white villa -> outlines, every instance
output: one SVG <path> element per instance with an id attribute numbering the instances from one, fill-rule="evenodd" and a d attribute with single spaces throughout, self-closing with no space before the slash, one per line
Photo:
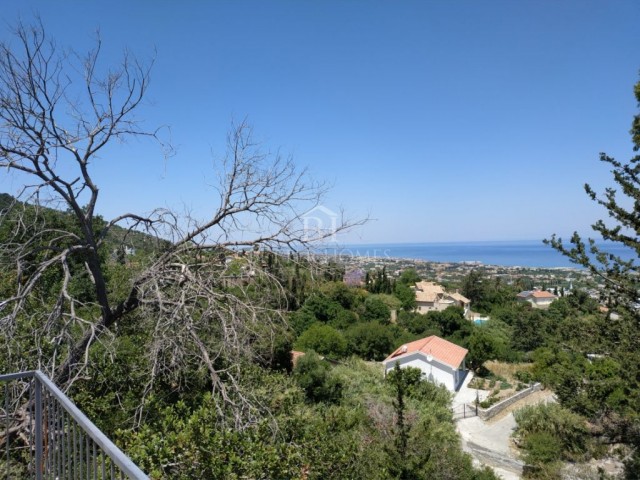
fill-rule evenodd
<path id="1" fill-rule="evenodd" d="M 463 383 L 467 372 L 465 364 L 465 360 L 468 350 L 448 341 L 436 336 L 430 336 L 402 345 L 397 349 L 382 362 L 385 369 L 385 375 L 394 368 L 397 362 L 401 368 L 408 367 L 414 367 L 420 369 L 424 377 L 433 383 L 444 386 L 451 391 L 457 391 Z"/>
<path id="2" fill-rule="evenodd" d="M 542 309 L 546 308 L 558 298 L 557 296 L 547 291 L 534 290 L 532 291 L 526 291 L 520 292 L 517 296 L 517 301 L 528 302 L 531 304 L 533 308 L 538 308 Z"/>
<path id="3" fill-rule="evenodd" d="M 417 283 L 414 288 L 416 297 L 416 308 L 419 313 L 426 313 L 430 311 L 441 311 L 451 306 L 459 306 L 463 308 L 465 316 L 469 313 L 471 301 L 459 293 L 448 293 L 442 286 L 432 282 L 422 281 Z"/>

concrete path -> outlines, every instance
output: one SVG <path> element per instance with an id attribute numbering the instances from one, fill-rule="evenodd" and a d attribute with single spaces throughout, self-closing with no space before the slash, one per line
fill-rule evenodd
<path id="1" fill-rule="evenodd" d="M 516 450 L 512 446 L 511 435 L 516 427 L 516 423 L 512 412 L 525 405 L 543 402 L 552 401 L 552 394 L 547 391 L 537 392 L 508 407 L 508 409 L 492 419 L 486 422 L 477 417 L 461 419 L 456 422 L 462 441 L 463 450 L 471 454 L 478 464 L 492 467 L 498 476 L 506 480 L 516 480 L 521 479 L 523 464 L 518 458 Z"/>
<path id="2" fill-rule="evenodd" d="M 474 377 L 473 372 L 469 371 L 468 372 L 461 387 L 455 394 L 452 400 L 452 407 L 454 408 L 463 404 L 470 404 L 475 402 L 477 396 L 481 402 L 488 396 L 489 392 L 485 390 L 478 390 L 473 388 L 469 388 L 469 384 Z"/>
<path id="3" fill-rule="evenodd" d="M 489 423 L 485 422 L 478 417 L 462 419 L 457 422 L 457 427 L 462 439 L 463 450 L 469 453 L 482 465 L 491 466 L 504 480 L 513 480 L 521 477 L 523 464 L 511 449 L 511 435 L 516 425 L 512 413 L 497 421 Z"/>

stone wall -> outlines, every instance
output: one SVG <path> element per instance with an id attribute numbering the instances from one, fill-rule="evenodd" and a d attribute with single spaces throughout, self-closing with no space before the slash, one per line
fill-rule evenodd
<path id="1" fill-rule="evenodd" d="M 533 393 L 542 389 L 542 386 L 539 382 L 530 387 L 516 393 L 512 396 L 497 403 L 486 409 L 478 407 L 478 415 L 482 420 L 487 420 L 495 416 L 509 406 Z"/>

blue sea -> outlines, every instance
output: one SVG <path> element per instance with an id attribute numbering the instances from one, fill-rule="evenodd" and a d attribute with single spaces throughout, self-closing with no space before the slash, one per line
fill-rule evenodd
<path id="1" fill-rule="evenodd" d="M 539 241 L 484 241 L 477 242 L 423 243 L 410 243 L 346 245 L 337 247 L 328 246 L 321 249 L 322 253 L 329 255 L 354 256 L 374 258 L 401 258 L 446 263 L 478 262 L 487 265 L 558 268 L 556 267 L 578 267 L 567 258 L 552 248 Z M 634 253 L 625 247 L 613 244 L 599 244 L 598 246 L 625 259 L 634 258 Z"/>

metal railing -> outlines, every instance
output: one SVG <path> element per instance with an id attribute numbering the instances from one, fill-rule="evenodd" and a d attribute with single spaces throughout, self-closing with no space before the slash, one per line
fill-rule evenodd
<path id="1" fill-rule="evenodd" d="M 25 478 L 58 480 L 67 479 L 93 480 L 120 479 L 149 479 L 146 475 L 88 419 L 54 383 L 40 370 L 0 375 L 0 445 L 4 447 L 0 459 L 0 475 L 4 478 L 21 479 Z"/>

